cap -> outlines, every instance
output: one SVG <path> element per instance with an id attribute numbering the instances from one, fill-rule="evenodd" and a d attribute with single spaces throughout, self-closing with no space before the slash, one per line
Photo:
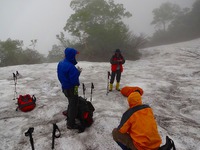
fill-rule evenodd
<path id="1" fill-rule="evenodd" d="M 117 52 L 120 53 L 121 52 L 120 49 L 116 49 L 115 52 L 116 54 Z"/>

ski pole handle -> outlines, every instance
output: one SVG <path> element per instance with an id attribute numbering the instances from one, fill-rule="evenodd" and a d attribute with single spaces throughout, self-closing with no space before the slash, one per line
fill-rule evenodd
<path id="1" fill-rule="evenodd" d="M 32 128 L 31 126 L 25 134 L 25 136 L 29 136 L 30 137 L 30 141 L 32 149 L 32 150 L 36 150 L 34 148 L 34 142 L 32 136 L 32 134 L 34 130 L 33 126 Z"/>
<path id="2" fill-rule="evenodd" d="M 59 138 L 61 135 L 61 134 L 60 130 L 56 124 L 53 124 L 53 128 L 52 137 L 52 149 L 54 149 L 55 138 Z M 56 133 L 57 131 L 57 135 Z"/>

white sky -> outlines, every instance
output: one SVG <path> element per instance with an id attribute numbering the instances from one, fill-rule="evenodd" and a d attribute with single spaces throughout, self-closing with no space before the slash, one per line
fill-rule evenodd
<path id="1" fill-rule="evenodd" d="M 49 50 L 51 50 L 53 44 L 57 44 L 56 34 L 58 34 L 62 31 L 64 26 L 72 11 L 69 5 L 71 1 L 69 0 L 8 0 L 0 0 L 0 40 L 4 41 L 9 38 L 13 39 L 24 40 L 24 46 L 27 47 L 31 44 L 31 40 L 36 39 L 38 40 L 36 47 L 35 47 L 40 53 L 47 54 Z M 159 7 L 161 3 L 169 1 L 173 3 L 176 3 L 183 7 L 190 7 L 195 0 L 124 0 L 116 0 L 114 2 L 123 3 L 125 8 L 133 14 L 133 16 L 127 20 L 127 24 L 129 25 L 130 29 L 137 33 L 144 33 L 151 36 L 155 29 L 150 24 L 153 18 L 152 15 L 152 10 Z"/>

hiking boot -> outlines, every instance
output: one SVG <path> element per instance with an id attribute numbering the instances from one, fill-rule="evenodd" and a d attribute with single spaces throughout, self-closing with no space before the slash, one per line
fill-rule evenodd
<path id="1" fill-rule="evenodd" d="M 114 85 L 110 83 L 109 90 L 110 91 L 112 91 L 113 86 Z"/>
<path id="2" fill-rule="evenodd" d="M 76 124 L 72 126 L 68 125 L 67 126 L 68 129 L 80 129 L 80 126 Z"/>
<path id="3" fill-rule="evenodd" d="M 78 133 L 81 133 L 85 131 L 85 127 L 81 127 L 81 125 L 78 130 Z"/>
<path id="4" fill-rule="evenodd" d="M 67 110 L 66 110 L 62 112 L 63 115 L 67 117 Z"/>
<path id="5" fill-rule="evenodd" d="M 120 91 L 120 87 L 119 89 L 120 83 L 118 81 L 116 84 L 116 90 L 119 91 Z"/>
<path id="6" fill-rule="evenodd" d="M 72 126 L 67 125 L 67 128 L 71 130 L 72 129 L 77 129 L 79 134 L 80 133 L 81 133 L 85 131 L 85 127 L 83 127 L 79 125 L 75 124 L 76 125 Z"/>

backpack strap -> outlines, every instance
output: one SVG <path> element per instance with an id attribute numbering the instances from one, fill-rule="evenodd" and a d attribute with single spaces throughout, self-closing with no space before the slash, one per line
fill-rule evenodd
<path id="1" fill-rule="evenodd" d="M 138 111 L 146 108 L 150 108 L 150 106 L 146 104 L 142 104 L 144 105 L 139 105 L 129 109 L 123 114 L 120 124 L 118 127 L 119 130 L 123 125 L 130 117 L 132 114 Z"/>
<path id="2" fill-rule="evenodd" d="M 132 114 L 142 109 L 149 108 L 150 108 L 150 106 L 146 104 L 142 104 L 144 105 L 139 105 L 134 107 L 130 109 Z"/>
<path id="3" fill-rule="evenodd" d="M 36 98 L 33 94 L 32 96 L 33 102 L 36 102 Z"/>

